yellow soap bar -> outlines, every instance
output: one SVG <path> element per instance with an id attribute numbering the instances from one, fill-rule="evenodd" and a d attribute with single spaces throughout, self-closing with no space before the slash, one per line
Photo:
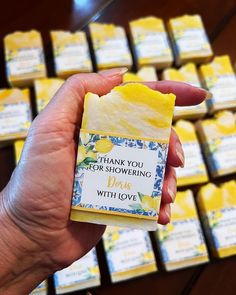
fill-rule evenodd
<path id="1" fill-rule="evenodd" d="M 156 234 L 160 250 L 162 261 L 167 271 L 169 271 L 196 265 L 208 262 L 208 254 L 198 216 L 194 200 L 193 194 L 191 190 L 185 190 L 187 191 L 177 192 L 175 203 L 172 206 L 171 211 L 171 222 L 165 226 L 161 225 L 158 225 L 158 230 Z"/>
<path id="2" fill-rule="evenodd" d="M 89 28 L 94 51 L 97 68 L 99 70 L 111 68 L 124 66 L 130 68 L 132 65 L 132 59 L 127 40 L 125 32 L 123 28 L 119 26 L 115 26 L 114 24 L 108 24 L 98 23 L 94 22 L 89 24 Z"/>
<path id="3" fill-rule="evenodd" d="M 208 177 L 207 172 L 199 144 L 194 126 L 191 122 L 182 120 L 178 120 L 174 126 L 174 128 L 179 137 L 180 141 L 181 141 L 185 157 L 185 164 L 184 168 L 176 168 L 177 180 L 177 185 L 180 186 L 191 185 L 195 184 L 204 183 L 208 181 Z"/>
<path id="4" fill-rule="evenodd" d="M 151 16 L 134 20 L 129 23 L 131 37 L 133 42 L 133 46 L 137 65 L 139 67 L 147 65 L 153 65 L 158 69 L 162 69 L 171 65 L 173 61 L 173 57 L 168 38 L 164 25 L 163 20 L 159 18 Z"/>
<path id="5" fill-rule="evenodd" d="M 15 164 L 17 164 L 19 162 L 24 145 L 25 141 L 26 140 L 18 140 L 14 141 L 14 146 L 15 160 Z"/>
<path id="6" fill-rule="evenodd" d="M 52 31 L 50 32 L 52 43 L 54 56 L 54 60 L 56 75 L 62 78 L 66 78 L 73 74 L 84 72 L 92 72 L 92 64 L 91 60 L 87 41 L 85 33 L 81 31 L 77 31 L 73 33 L 68 31 Z"/>
<path id="7" fill-rule="evenodd" d="M 46 295 L 47 293 L 47 288 L 48 284 L 47 286 L 47 281 L 44 281 L 38 285 L 30 294 L 31 295 Z"/>
<path id="8" fill-rule="evenodd" d="M 123 81 L 124 83 L 129 82 L 136 82 L 153 81 L 157 81 L 158 79 L 155 68 L 150 66 L 148 66 L 140 68 L 136 74 L 131 72 L 128 72 L 123 75 Z"/>
<path id="9" fill-rule="evenodd" d="M 171 68 L 164 70 L 162 76 L 164 80 L 169 80 L 173 81 L 184 82 L 196 87 L 201 87 L 201 84 L 198 75 L 196 65 L 193 63 L 187 63 L 187 64 L 179 68 L 180 69 Z M 198 105 L 194 106 L 187 106 L 183 107 L 183 106 L 179 107 L 177 106 L 175 107 L 174 116 L 174 120 L 182 118 L 189 119 L 194 119 L 203 117 L 207 112 L 207 105 L 205 101 L 204 101 Z"/>
<path id="10" fill-rule="evenodd" d="M 233 180 L 221 184 L 219 187 L 212 183 L 210 183 L 202 187 L 201 188 L 198 193 L 197 200 L 200 211 L 205 229 L 212 253 L 216 257 L 220 258 L 236 254 L 236 182 Z"/>
<path id="11" fill-rule="evenodd" d="M 62 85 L 64 82 L 64 80 L 57 78 L 46 78 L 42 79 L 38 79 L 34 81 L 34 87 L 36 100 L 37 110 L 38 113 L 42 110 L 44 109 L 51 99 Z"/>
<path id="12" fill-rule="evenodd" d="M 138 277 L 139 276 L 148 274 L 157 271 L 157 268 L 150 238 L 148 232 L 141 230 L 116 227 L 107 227 L 107 228 L 103 236 L 103 240 L 107 262 L 112 282 L 118 282 Z"/>
<path id="13" fill-rule="evenodd" d="M 208 167 L 213 178 L 214 177 L 218 177 L 223 175 L 227 175 L 236 172 L 236 125 L 235 118 L 233 113 L 229 111 L 223 111 L 216 113 L 214 118 L 204 120 L 197 122 L 196 127 L 203 147 L 203 151 L 207 160 Z"/>
<path id="14" fill-rule="evenodd" d="M 211 63 L 204 65 L 200 66 L 200 71 L 201 77 L 205 87 L 212 93 L 212 98 L 208 99 L 207 102 L 211 113 L 212 113 L 218 110 L 227 109 L 236 109 L 236 78 L 230 58 L 227 54 L 222 56 L 215 57 Z"/>
<path id="15" fill-rule="evenodd" d="M 11 89 L 0 89 L 0 141 L 14 140 L 15 139 L 25 138 L 27 134 L 32 120 L 31 115 L 30 98 L 29 89 L 24 89 L 22 90 L 15 88 Z"/>
<path id="16" fill-rule="evenodd" d="M 213 54 L 204 26 L 202 21 L 201 16 L 196 14 L 197 15 L 185 15 L 169 19 L 168 26 L 169 32 L 172 40 L 176 59 L 176 64 L 181 65 L 187 62 L 191 62 L 197 63 L 208 62 L 212 58 Z"/>
<path id="17" fill-rule="evenodd" d="M 83 119 L 77 156 L 77 162 L 74 185 L 74 191 L 71 216 L 72 220 L 119 226 L 139 228 L 149 230 L 155 230 L 157 226 L 157 220 L 165 168 L 173 112 L 175 100 L 175 94 L 165 94 L 152 90 L 146 86 L 138 83 L 129 83 L 122 86 L 117 86 L 108 94 L 100 97 L 92 92 L 85 95 Z"/>
<path id="18" fill-rule="evenodd" d="M 17 87 L 21 87 L 30 86 L 33 84 L 33 80 L 36 79 L 46 77 L 46 67 L 44 57 L 43 47 L 41 35 L 38 31 L 34 30 L 25 32 L 17 31 L 4 37 L 5 57 L 7 72 L 7 77 L 8 81 L 12 86 Z"/>

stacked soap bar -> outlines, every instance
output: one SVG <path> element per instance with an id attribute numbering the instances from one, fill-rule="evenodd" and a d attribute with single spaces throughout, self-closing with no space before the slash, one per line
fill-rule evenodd
<path id="1" fill-rule="evenodd" d="M 199 206 L 203 222 L 212 252 L 213 255 L 220 258 L 236 254 L 236 182 L 232 180 L 222 184 L 221 186 L 217 186 L 212 183 L 208 184 L 200 188 L 197 198 L 198 206 Z"/>
<path id="2" fill-rule="evenodd" d="M 171 18 L 168 23 L 168 27 L 173 44 L 176 58 L 176 64 L 180 65 L 190 61 L 196 63 L 200 63 L 209 61 L 213 55 L 213 53 L 204 27 L 200 15 L 185 15 L 175 18 Z"/>
<path id="3" fill-rule="evenodd" d="M 38 285 L 30 294 L 31 295 L 46 295 L 47 293 L 47 283 L 48 282 L 44 281 Z"/>
<path id="4" fill-rule="evenodd" d="M 54 61 L 56 73 L 56 75 L 60 77 L 65 78 L 73 74 L 80 72 L 92 72 L 92 64 L 91 60 L 87 41 L 85 33 L 81 31 L 77 31 L 73 33 L 68 31 L 51 31 L 50 33 L 52 41 L 54 57 Z"/>
<path id="5" fill-rule="evenodd" d="M 116 227 L 108 227 L 105 232 L 103 239 L 105 250 L 107 260 L 112 282 L 116 282 L 125 280 L 133 278 L 153 272 L 157 270 L 155 259 L 152 247 L 150 238 L 148 232 L 141 230 L 124 228 Z"/>
<path id="6" fill-rule="evenodd" d="M 157 221 L 163 183 L 169 139 L 175 99 L 175 94 L 165 94 L 152 90 L 146 86 L 138 83 L 129 83 L 125 85 L 116 87 L 108 94 L 100 97 L 95 94 L 89 93 L 85 96 L 83 116 L 77 158 L 72 205 L 71 220 L 102 224 L 124 226 L 150 230 L 155 230 L 157 226 Z"/>
<path id="7" fill-rule="evenodd" d="M 201 87 L 201 85 L 197 71 L 196 65 L 192 63 L 187 63 L 187 64 L 179 68 L 180 69 L 171 68 L 164 70 L 162 76 L 164 80 L 167 80 L 183 82 L 188 83 L 193 86 L 197 87 Z M 194 106 L 182 106 L 180 107 L 176 106 L 175 108 L 174 115 L 174 119 L 184 118 L 187 119 L 194 119 L 202 117 L 206 114 L 207 114 L 207 106 L 205 101 L 204 101 L 198 105 Z"/>
<path id="8" fill-rule="evenodd" d="M 164 24 L 162 19 L 150 16 L 150 17 L 141 18 L 136 20 L 131 21 L 129 24 L 130 28 L 131 36 L 133 43 L 135 56 L 138 67 L 146 65 L 152 65 L 159 69 L 162 69 L 171 65 L 173 61 L 172 51 L 171 50 L 167 34 L 165 30 Z"/>
<path id="9" fill-rule="evenodd" d="M 56 294 L 62 294 L 74 291 L 94 287 L 100 285 L 100 273 L 97 260 L 96 251 L 94 247 L 91 251 L 68 267 L 60 271 L 57 271 L 54 275 L 54 281 L 56 292 Z"/>
<path id="10" fill-rule="evenodd" d="M 185 164 L 184 168 L 176 168 L 177 178 L 177 185 L 180 186 L 190 185 L 207 182 L 208 178 L 207 171 L 204 162 L 200 147 L 195 130 L 194 125 L 188 121 L 180 120 L 175 124 L 174 128 L 179 137 L 181 141 L 185 156 Z"/>
<path id="11" fill-rule="evenodd" d="M 31 113 L 30 100 L 29 89 L 24 89 L 22 90 L 15 88 L 11 89 L 0 89 L 0 141 L 4 141 L 27 137 L 26 136 L 28 131 L 31 123 Z"/>
<path id="12" fill-rule="evenodd" d="M 4 39 L 5 52 L 5 56 L 7 72 L 7 77 L 9 82 L 12 86 L 19 87 L 23 87 L 32 85 L 34 79 L 46 77 L 46 69 L 44 57 L 43 47 L 41 35 L 38 31 L 33 30 L 26 32 L 17 32 L 7 35 Z"/>
<path id="13" fill-rule="evenodd" d="M 15 164 L 17 164 L 19 162 L 24 145 L 25 141 L 26 140 L 21 139 L 23 140 L 18 140 L 14 141 L 14 150 L 15 160 Z"/>
<path id="14" fill-rule="evenodd" d="M 155 68 L 151 66 L 144 66 L 146 67 L 141 67 L 136 74 L 131 72 L 128 72 L 123 75 L 123 81 L 124 83 L 129 82 L 136 82 L 153 81 L 157 81 L 158 79 Z"/>
<path id="15" fill-rule="evenodd" d="M 230 174 L 236 172 L 236 123 L 235 118 L 233 113 L 228 111 L 222 111 L 217 113 L 214 118 L 204 120 L 197 122 L 196 126 L 201 142 L 203 146 L 203 151 L 205 155 L 210 172 L 213 177 L 218 177 L 224 175 Z"/>
<path id="16" fill-rule="evenodd" d="M 95 23 L 91 23 L 89 26 L 95 57 L 97 68 L 99 70 L 116 67 L 120 67 L 125 66 L 129 68 L 132 66 L 132 59 L 124 29 L 122 27 L 111 24 Z"/>
<path id="17" fill-rule="evenodd" d="M 212 98 L 207 100 L 209 106 L 210 112 L 214 112 L 218 110 L 225 109 L 236 109 L 236 77 L 230 59 L 228 55 L 221 56 L 215 57 L 211 63 L 204 65 L 200 66 L 200 72 L 203 82 L 205 86 L 212 94 Z"/>
<path id="18" fill-rule="evenodd" d="M 191 190 L 181 192 L 177 192 L 176 200 L 172 207 L 171 222 L 165 226 L 159 225 L 156 234 L 159 243 L 162 261 L 167 271 L 195 265 L 209 261 L 206 247 L 196 209 L 193 194 Z"/>
<path id="19" fill-rule="evenodd" d="M 36 100 L 37 110 L 38 114 L 41 110 L 43 110 L 50 100 L 61 86 L 64 82 L 64 80 L 57 78 L 46 78 L 42 79 L 38 79 L 34 81 L 34 87 Z"/>

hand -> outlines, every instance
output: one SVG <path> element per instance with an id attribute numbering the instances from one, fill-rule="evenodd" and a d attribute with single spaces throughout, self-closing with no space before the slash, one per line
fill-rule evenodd
<path id="1" fill-rule="evenodd" d="M 30 291 L 41 281 L 50 274 L 67 266 L 87 253 L 100 240 L 106 226 L 84 223 L 71 222 L 69 218 L 76 157 L 76 141 L 83 111 L 83 100 L 85 93 L 89 91 L 103 96 L 122 81 L 122 69 L 115 69 L 97 74 L 81 74 L 73 76 L 67 80 L 48 105 L 35 119 L 30 129 L 20 161 L 13 174 L 9 183 L 2 193 L 0 208 L 0 219 L 4 225 L 0 247 L 4 251 L 0 252 L 0 260 L 5 261 L 5 276 L 0 278 L 0 290 L 5 290 L 5 294 L 24 294 Z M 170 215 L 170 203 L 174 201 L 176 190 L 176 179 L 173 167 L 184 166 L 184 156 L 180 142 L 176 134 L 172 131 L 160 213 L 159 223 L 169 223 Z M 151 88 L 165 92 L 174 92 L 177 96 L 177 105 L 187 105 L 200 103 L 206 96 L 206 91 L 183 83 L 165 82 L 152 82 L 146 84 Z M 9 271 L 15 267 L 15 271 L 11 276 L 7 275 Z M 21 293 L 17 293 L 20 285 Z M 9 252 L 9 257 L 5 259 Z"/>

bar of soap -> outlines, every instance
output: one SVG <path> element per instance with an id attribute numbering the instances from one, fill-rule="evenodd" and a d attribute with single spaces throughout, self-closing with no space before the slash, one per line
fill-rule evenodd
<path id="1" fill-rule="evenodd" d="M 66 78 L 74 74 L 81 72 L 92 72 L 92 64 L 91 60 L 87 41 L 85 33 L 81 31 L 77 31 L 73 33 L 68 31 L 51 31 L 50 33 L 52 42 L 54 58 L 54 63 L 57 77 Z"/>
<path id="2" fill-rule="evenodd" d="M 41 34 L 35 30 L 30 31 L 24 32 L 18 31 L 8 35 L 4 38 L 5 56 L 6 65 L 7 71 L 7 77 L 8 81 L 12 86 L 17 87 L 24 87 L 33 85 L 33 80 L 39 78 L 43 78 L 47 76 Z"/>
<path id="3" fill-rule="evenodd" d="M 131 72 L 128 72 L 123 75 L 123 81 L 124 83 L 129 82 L 136 82 L 153 81 L 157 81 L 158 79 L 155 68 L 151 66 L 145 66 L 147 67 L 143 67 L 138 70 L 136 74 Z"/>
<path id="4" fill-rule="evenodd" d="M 26 140 L 18 140 L 14 141 L 14 150 L 15 160 L 15 164 L 17 164 L 19 162 L 24 145 L 25 141 Z"/>
<path id="5" fill-rule="evenodd" d="M 185 164 L 184 168 L 176 168 L 177 180 L 177 185 L 180 186 L 190 185 L 204 183 L 208 181 L 208 177 L 207 172 L 205 165 L 200 147 L 194 126 L 191 122 L 182 120 L 178 120 L 174 126 L 175 131 L 178 135 L 182 145 L 185 156 Z"/>
<path id="6" fill-rule="evenodd" d="M 125 32 L 123 28 L 119 26 L 115 26 L 114 24 L 108 24 L 98 23 L 94 22 L 89 24 L 90 33 L 94 51 L 97 68 L 99 70 L 101 70 L 116 67 L 120 67 L 124 66 L 130 68 L 132 65 L 132 59 L 127 40 Z"/>
<path id="7" fill-rule="evenodd" d="M 97 258 L 96 251 L 94 247 L 93 249 L 84 256 L 72 264 L 68 267 L 62 270 L 58 271 L 54 274 L 54 283 L 56 291 L 56 294 L 63 294 L 74 291 L 95 287 L 100 285 L 100 273 Z"/>
<path id="8" fill-rule="evenodd" d="M 232 180 L 222 184 L 220 187 L 212 183 L 210 183 L 202 187 L 201 188 L 198 193 L 197 200 L 206 233 L 213 256 L 220 258 L 236 254 L 236 182 Z"/>
<path id="9" fill-rule="evenodd" d="M 130 22 L 129 25 L 132 39 L 136 62 L 138 67 L 150 65 L 154 66 L 158 69 L 162 69 L 171 65 L 173 61 L 173 57 L 167 34 L 164 25 L 163 20 L 157 17 L 149 16 L 150 17 L 141 18 Z"/>
<path id="10" fill-rule="evenodd" d="M 24 89 L 22 90 L 15 88 L 11 89 L 0 89 L 0 141 L 7 141 L 16 139 L 25 138 L 28 132 L 32 119 L 31 115 L 30 98 L 29 89 Z"/>
<path id="11" fill-rule="evenodd" d="M 38 79 L 34 81 L 34 88 L 36 99 L 37 112 L 39 113 L 40 111 L 44 109 L 51 99 L 62 85 L 64 82 L 64 80 L 57 78 L 46 78 L 42 79 Z"/>
<path id="12" fill-rule="evenodd" d="M 176 59 L 176 63 L 178 66 L 183 64 L 187 62 L 193 62 L 199 64 L 199 63 L 208 62 L 212 58 L 213 54 L 204 26 L 202 21 L 201 16 L 196 14 L 197 15 L 184 15 L 179 17 L 171 18 L 168 23 L 168 27 L 171 38 L 173 43 L 174 51 Z"/>
<path id="13" fill-rule="evenodd" d="M 171 68 L 164 70 L 162 76 L 164 80 L 168 80 L 175 81 L 184 82 L 196 87 L 201 87 L 201 85 L 196 66 L 194 63 L 187 63 L 187 64 L 179 68 L 180 69 Z M 195 106 L 187 106 L 183 107 L 183 106 L 180 107 L 176 106 L 175 108 L 174 115 L 174 119 L 193 119 L 200 118 L 207 114 L 207 105 L 205 101 L 203 101 L 203 102 Z"/>
<path id="14" fill-rule="evenodd" d="M 46 280 L 44 281 L 37 286 L 30 294 L 31 295 L 46 295 L 47 293 L 47 285 L 48 287 L 47 282 Z"/>
<path id="15" fill-rule="evenodd" d="M 154 253 L 152 247 L 150 238 L 148 232 L 141 230 L 116 227 L 107 227 L 107 228 L 103 236 L 103 241 L 109 270 L 112 283 L 117 282 L 134 278 L 139 276 L 148 274 L 157 271 Z"/>
<path id="16" fill-rule="evenodd" d="M 158 230 L 156 233 L 156 237 L 160 248 L 161 258 L 164 265 L 165 269 L 169 271 L 187 267 L 197 265 L 203 263 L 208 262 L 208 254 L 198 216 L 194 200 L 193 194 L 191 190 L 185 190 L 187 191 L 177 192 L 175 203 L 172 205 L 171 214 L 171 222 L 165 226 L 161 225 L 158 225 Z"/>
<path id="17" fill-rule="evenodd" d="M 233 113 L 229 111 L 223 111 L 216 113 L 214 118 L 204 120 L 197 122 L 196 126 L 207 162 L 210 173 L 212 177 L 217 177 L 230 174 L 236 172 L 236 123 L 235 118 Z"/>
<path id="18" fill-rule="evenodd" d="M 129 83 L 122 86 L 117 86 L 108 94 L 100 97 L 95 94 L 89 93 L 85 96 L 84 109 L 77 158 L 72 205 L 71 219 L 76 221 L 89 222 L 109 225 L 131 227 L 149 230 L 155 230 L 157 226 L 157 221 L 163 181 L 172 119 L 175 100 L 175 94 L 165 94 L 152 90 L 146 86 L 138 83 Z"/>
<path id="19" fill-rule="evenodd" d="M 212 113 L 218 110 L 227 109 L 236 109 L 236 78 L 230 58 L 227 54 L 222 56 L 215 57 L 211 63 L 204 65 L 200 66 L 200 72 L 204 85 L 212 94 L 212 98 L 208 99 L 207 101 L 209 108 L 210 112 Z"/>

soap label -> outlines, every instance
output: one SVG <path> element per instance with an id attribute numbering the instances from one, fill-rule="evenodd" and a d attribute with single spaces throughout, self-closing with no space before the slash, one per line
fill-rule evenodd
<path id="1" fill-rule="evenodd" d="M 182 53 L 186 53 L 194 51 L 209 50 L 209 47 L 207 38 L 205 32 L 201 29 L 187 29 L 183 31 L 181 31 L 181 33 L 177 39 L 178 48 L 181 54 Z"/>
<path id="2" fill-rule="evenodd" d="M 72 202 L 72 208 L 79 210 L 103 212 L 114 214 L 130 216 L 156 220 L 158 210 L 160 201 L 166 161 L 168 145 L 165 143 L 154 142 L 143 139 L 136 139 L 91 133 L 81 130 L 77 159 L 77 163 L 74 186 L 74 192 Z"/>
<path id="3" fill-rule="evenodd" d="M 207 255 L 207 252 L 203 237 L 201 230 L 199 221 L 196 219 L 189 219 L 180 221 L 175 221 L 165 226 L 159 226 L 158 233 L 161 249 L 162 258 L 164 263 L 179 261 L 193 258 L 199 256 Z"/>
<path id="4" fill-rule="evenodd" d="M 23 132 L 28 130 L 31 122 L 31 117 L 29 104 L 25 103 L 21 103 L 11 104 L 7 104 L 0 106 L 1 109 L 0 114 L 0 135 L 4 135 L 14 133 Z"/>
<path id="5" fill-rule="evenodd" d="M 235 103 L 236 97 L 236 79 L 235 75 L 222 75 L 218 77 L 217 78 L 215 82 L 214 81 L 212 86 L 210 85 L 209 89 L 213 96 L 210 100 L 214 103 L 219 103 L 219 104 L 231 101 Z M 209 84 L 210 80 L 208 83 Z"/>

